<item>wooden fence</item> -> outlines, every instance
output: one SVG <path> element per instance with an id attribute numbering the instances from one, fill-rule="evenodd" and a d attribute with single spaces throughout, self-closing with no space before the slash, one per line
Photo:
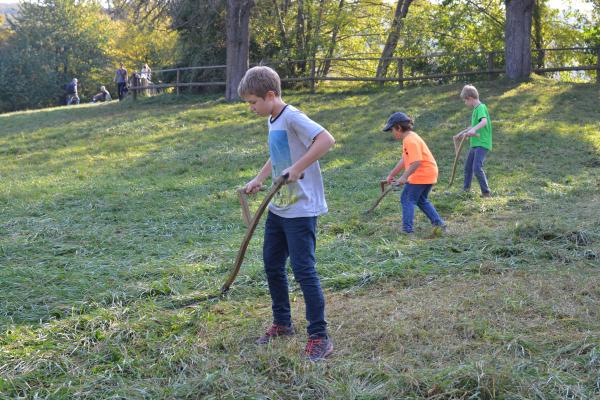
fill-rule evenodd
<path id="1" fill-rule="evenodd" d="M 401 89 L 409 82 L 432 80 L 445 81 L 461 77 L 479 75 L 491 80 L 504 73 L 504 52 L 469 52 L 458 54 L 440 53 L 410 57 L 392 57 L 384 59 L 389 62 L 388 73 L 386 77 L 375 77 L 375 68 L 382 58 L 378 57 L 353 57 L 321 58 L 301 60 L 271 60 L 261 62 L 253 65 L 266 65 L 274 67 L 280 74 L 282 83 L 307 83 L 313 93 L 318 82 L 334 81 L 343 82 L 367 82 L 383 84 L 387 82 L 396 82 Z M 532 49 L 532 62 L 543 60 L 543 67 L 534 67 L 532 71 L 539 74 L 571 71 L 596 71 L 596 83 L 600 85 L 600 48 L 571 47 L 563 48 Z M 130 86 L 135 98 L 139 90 L 174 88 L 177 95 L 185 88 L 225 86 L 225 65 L 176 68 L 153 71 L 153 76 L 165 77 L 169 82 L 153 83 L 147 86 Z M 557 65 L 557 57 L 553 61 L 550 55 L 559 52 L 579 52 L 587 55 L 586 59 L 591 62 L 587 65 Z M 444 60 L 449 60 L 446 64 L 450 67 L 456 67 L 456 60 L 468 59 L 462 71 L 445 71 Z M 209 77 L 196 81 L 199 72 Z M 326 74 L 322 73 L 325 64 L 328 65 Z M 479 68 L 468 68 L 474 66 Z"/>

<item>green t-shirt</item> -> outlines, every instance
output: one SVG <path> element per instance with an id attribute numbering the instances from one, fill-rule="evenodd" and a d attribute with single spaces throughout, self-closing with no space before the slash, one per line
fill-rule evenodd
<path id="1" fill-rule="evenodd" d="M 487 122 L 486 126 L 485 126 L 476 131 L 480 136 L 478 137 L 474 136 L 470 138 L 470 147 L 483 147 L 491 151 L 492 149 L 492 122 L 486 105 L 481 102 L 478 106 L 473 109 L 471 121 L 471 126 L 475 126 L 480 122 L 482 118 L 486 118 Z"/>

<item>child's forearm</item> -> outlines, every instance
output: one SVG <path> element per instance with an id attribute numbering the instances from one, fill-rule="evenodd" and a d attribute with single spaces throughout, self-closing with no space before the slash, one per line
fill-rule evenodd
<path id="1" fill-rule="evenodd" d="M 389 176 L 393 177 L 397 175 L 404 167 L 404 160 L 401 158 L 399 162 L 397 164 L 392 170 L 389 175 Z"/>
<path id="2" fill-rule="evenodd" d="M 327 130 L 324 130 L 317 135 L 306 153 L 292 165 L 291 169 L 295 171 L 299 175 L 312 164 L 318 160 L 330 150 L 335 143 L 335 139 L 333 137 Z"/>
<path id="3" fill-rule="evenodd" d="M 468 137 L 479 136 L 478 132 L 476 131 L 480 129 L 487 125 L 487 120 L 486 118 L 482 118 L 478 124 L 472 127 L 465 132 L 464 135 Z"/>
<path id="4" fill-rule="evenodd" d="M 487 120 L 486 118 L 482 118 L 479 123 L 471 129 L 478 130 L 486 126 L 487 124 Z"/>
<path id="5" fill-rule="evenodd" d="M 408 179 L 408 177 L 414 173 L 420 165 L 421 163 L 421 161 L 415 161 L 407 168 L 403 175 L 404 178 Z"/>
<path id="6" fill-rule="evenodd" d="M 261 169 L 259 173 L 255 178 L 255 180 L 259 181 L 261 184 L 265 180 L 271 175 L 272 171 L 272 163 L 270 157 Z"/>

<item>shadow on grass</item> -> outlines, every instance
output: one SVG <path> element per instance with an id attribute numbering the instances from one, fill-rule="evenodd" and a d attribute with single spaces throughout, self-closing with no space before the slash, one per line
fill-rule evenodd
<path id="1" fill-rule="evenodd" d="M 6 267 L 2 276 L 8 287 L 0 300 L 6 305 L 4 319 L 16 324 L 56 319 L 73 307 L 132 301 L 150 293 L 184 293 L 218 283 L 233 260 L 243 232 L 234 189 L 253 177 L 267 158 L 265 120 L 251 116 L 245 105 L 216 102 L 190 104 L 188 99 L 171 102 L 153 99 L 135 104 L 109 104 L 105 106 L 6 116 L 10 128 L 0 137 L 19 151 L 0 155 L 17 169 L 26 169 L 31 183 L 11 186 L 11 191 L 0 196 L 3 209 L 0 261 Z M 406 241 L 399 247 L 384 243 L 397 241 L 398 204 L 391 201 L 367 222 L 358 218 L 377 195 L 377 182 L 398 162 L 401 145 L 380 130 L 390 112 L 401 109 L 416 117 L 416 130 L 427 142 L 439 162 L 440 181 L 431 198 L 449 220 L 457 219 L 466 208 L 479 206 L 454 194 L 442 195 L 454 155 L 450 136 L 463 128 L 471 113 L 458 98 L 461 86 L 457 84 L 445 87 L 307 96 L 289 95 L 290 104 L 296 105 L 334 134 L 339 147 L 324 157 L 322 164 L 331 214 L 322 218 L 320 253 L 324 282 L 331 287 L 361 285 L 388 270 L 425 269 L 431 264 L 444 263 L 448 246 Z M 483 100 L 488 104 L 494 124 L 495 149 L 486 165 L 491 184 L 500 196 L 539 196 L 547 185 L 571 177 L 574 186 L 586 184 L 577 177 L 590 171 L 580 154 L 598 155 L 595 146 L 584 136 L 557 131 L 557 123 L 572 124 L 578 107 L 552 107 L 554 92 L 544 98 L 544 88 L 500 83 L 479 84 Z M 261 281 L 260 230 L 252 243 L 246 285 Z M 559 103 L 585 101 L 592 88 L 558 86 Z M 80 177 L 63 174 L 59 182 L 43 180 L 76 168 L 88 169 Z M 64 149 L 63 155 L 50 167 L 46 149 Z M 421 248 L 426 249 L 425 263 L 414 261 Z M 92 162 L 81 159 L 88 156 L 103 156 Z M 136 128 L 135 132 L 122 132 L 128 124 Z M 598 121 L 585 104 L 581 109 Z M 35 132 L 30 142 L 24 130 Z"/>

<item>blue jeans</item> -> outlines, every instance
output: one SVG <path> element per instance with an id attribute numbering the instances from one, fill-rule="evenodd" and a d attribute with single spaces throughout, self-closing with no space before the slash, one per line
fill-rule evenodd
<path id="1" fill-rule="evenodd" d="M 405 233 L 413 233 L 414 208 L 416 204 L 426 215 L 433 225 L 438 226 L 443 226 L 444 222 L 439 215 L 432 203 L 428 200 L 428 196 L 432 188 L 433 184 L 415 184 L 405 183 L 401 197 L 402 213 L 403 229 Z"/>
<path id="2" fill-rule="evenodd" d="M 490 193 L 490 189 L 488 185 L 487 178 L 483 168 L 488 150 L 482 147 L 472 147 L 468 154 L 464 169 L 464 190 L 467 191 L 470 189 L 473 174 L 475 175 L 479 183 L 481 191 L 484 194 Z"/>
<path id="3" fill-rule="evenodd" d="M 293 273 L 302 290 L 306 307 L 307 331 L 309 335 L 326 336 L 325 301 L 319 278 L 315 267 L 316 261 L 315 256 L 317 217 L 284 218 L 269 212 L 265 225 L 263 252 L 264 265 L 272 301 L 273 323 L 287 326 L 291 325 L 291 316 L 286 265 L 289 256 Z"/>

